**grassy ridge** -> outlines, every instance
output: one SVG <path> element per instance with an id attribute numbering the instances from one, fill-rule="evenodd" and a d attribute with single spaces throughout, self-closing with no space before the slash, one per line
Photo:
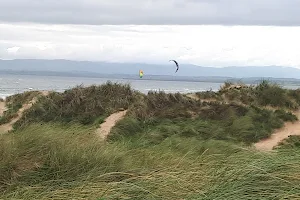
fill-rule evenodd
<path id="1" fill-rule="evenodd" d="M 48 122 L 52 121 L 61 122 L 68 122 L 72 121 L 79 122 L 83 124 L 90 124 L 100 117 L 107 116 L 121 108 L 127 109 L 134 101 L 136 95 L 136 92 L 131 89 L 129 85 L 124 85 L 108 82 L 108 83 L 98 86 L 93 85 L 85 88 L 81 86 L 78 86 L 63 93 L 53 92 L 47 96 L 41 97 L 37 103 L 32 108 L 25 112 L 23 117 L 15 124 L 15 128 L 23 127 L 32 122 Z"/>
<path id="2" fill-rule="evenodd" d="M 275 129 L 281 128 L 286 121 L 296 121 L 297 117 L 291 113 L 282 109 L 274 111 L 260 108 L 255 106 L 246 106 L 232 103 L 230 104 L 225 104 L 218 102 L 203 102 L 188 98 L 180 94 L 167 94 L 163 92 L 151 92 L 141 101 L 137 103 L 131 108 L 127 118 L 114 127 L 112 134 L 108 138 L 114 140 L 124 137 L 129 137 L 137 135 L 143 135 L 148 142 L 160 142 L 169 137 L 175 135 L 186 137 L 195 137 L 201 140 L 213 139 L 222 140 L 228 140 L 250 144 L 270 136 Z"/>
<path id="3" fill-rule="evenodd" d="M 294 110 L 299 108 L 300 104 L 300 89 L 294 90 L 285 89 L 274 83 L 271 83 L 267 81 L 263 81 L 256 86 L 245 86 L 244 84 L 240 84 L 240 88 L 236 88 L 233 83 L 227 82 L 223 85 L 219 91 L 215 92 L 211 91 L 201 92 L 196 93 L 197 96 L 204 99 L 211 98 L 209 99 L 214 99 L 226 101 L 234 101 L 242 103 L 247 105 L 264 106 L 280 107 L 281 108 Z"/>
<path id="4" fill-rule="evenodd" d="M 278 110 L 272 111 L 261 108 L 254 104 L 248 105 L 233 102 L 224 104 L 222 101 L 204 102 L 190 98 L 180 93 L 170 94 L 162 92 L 150 92 L 146 95 L 133 91 L 129 85 L 124 85 L 109 82 L 99 86 L 94 85 L 86 88 L 79 86 L 61 93 L 52 92 L 47 96 L 40 97 L 37 103 L 30 108 L 14 126 L 16 129 L 24 127 L 33 122 L 64 122 L 62 123 L 75 122 L 85 125 L 90 124 L 98 124 L 102 123 L 105 117 L 120 109 L 129 109 L 128 114 L 124 122 L 120 124 L 121 128 L 115 127 L 115 131 L 110 138 L 114 138 L 130 136 L 137 134 L 144 134 L 149 141 L 156 142 L 162 141 L 170 136 L 175 135 L 186 137 L 195 137 L 200 140 L 207 139 L 229 140 L 249 144 L 253 143 L 270 136 L 274 129 L 281 128 L 285 121 L 294 121 L 298 118 L 291 113 L 279 108 Z M 267 92 L 269 89 L 282 91 L 282 88 L 263 82 L 253 89 L 252 87 L 245 87 L 241 89 L 253 91 L 263 91 Z M 32 97 L 32 93 L 25 93 L 24 96 L 15 96 L 8 100 L 19 104 L 23 103 L 30 97 Z M 211 90 L 206 93 L 212 95 Z M 229 87 L 228 82 L 224 87 Z M 220 94 L 214 93 L 215 97 Z M 220 93 L 224 92 L 222 87 Z"/>
<path id="5" fill-rule="evenodd" d="M 40 93 L 37 91 L 28 91 L 23 93 L 17 94 L 7 97 L 6 101 L 6 105 L 7 109 L 0 118 L 0 125 L 7 123 L 13 118 L 17 116 L 18 109 L 19 110 L 22 106 L 23 104 L 30 103 L 28 102 L 34 99 L 32 98 L 39 96 Z"/>
<path id="6" fill-rule="evenodd" d="M 276 112 L 264 110 L 249 109 L 244 115 L 238 116 L 234 114 L 230 116 L 229 115 L 221 119 L 209 119 L 200 117 L 193 119 L 161 119 L 155 118 L 145 121 L 136 120 L 135 118 L 129 117 L 119 123 L 113 128 L 112 133 L 108 138 L 114 141 L 124 137 L 131 137 L 137 135 L 144 136 L 144 139 L 151 143 L 158 143 L 171 136 L 176 135 L 183 137 L 194 137 L 203 140 L 213 139 L 218 140 L 225 140 L 238 142 L 242 142 L 246 144 L 251 144 L 265 138 L 269 137 L 274 130 L 283 127 L 283 122 L 288 120 L 295 121 L 295 116 L 284 113 L 283 117 Z"/>

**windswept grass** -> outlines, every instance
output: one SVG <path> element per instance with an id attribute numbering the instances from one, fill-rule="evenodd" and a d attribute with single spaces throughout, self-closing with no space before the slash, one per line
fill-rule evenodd
<path id="1" fill-rule="evenodd" d="M 150 92 L 146 95 L 133 91 L 129 85 L 114 84 L 109 82 L 105 85 L 85 87 L 80 86 L 62 93 L 51 93 L 45 97 L 41 96 L 36 104 L 26 112 L 16 125 L 17 129 L 11 134 L 0 135 L 0 199 L 92 199 L 96 200 L 121 199 L 208 199 L 300 199 L 300 149 L 298 148 L 299 138 L 292 137 L 286 140 L 289 145 L 283 144 L 276 154 L 266 154 L 257 152 L 248 147 L 253 143 L 269 136 L 274 129 L 282 127 L 285 121 L 296 121 L 297 117 L 285 109 L 290 108 L 289 102 L 298 103 L 298 91 L 284 90 L 264 83 L 255 88 L 241 88 L 236 94 L 244 96 L 232 96 L 235 102 L 224 103 L 219 101 L 211 102 L 202 102 L 178 93 L 174 94 L 167 94 L 163 92 Z M 95 134 L 95 128 L 104 121 L 105 117 L 120 109 L 129 109 L 128 114 L 112 130 L 107 142 L 100 141 Z M 207 98 L 229 98 L 221 91 L 217 93 L 205 93 Z M 269 105 L 280 108 L 274 111 L 262 108 L 261 105 Z M 282 102 L 271 100 L 263 92 L 275 97 L 283 98 Z M 25 102 L 17 96 L 9 102 Z M 243 104 L 246 100 L 252 103 L 248 105 Z"/>
<path id="2" fill-rule="evenodd" d="M 239 106 L 221 105 L 216 104 L 214 107 L 199 113 L 198 117 L 194 118 L 171 118 L 165 119 L 152 117 L 147 120 L 139 120 L 131 116 L 126 117 L 125 119 L 121 121 L 113 128 L 112 132 L 108 137 L 110 140 L 115 141 L 121 138 L 129 138 L 138 136 L 144 138 L 144 142 L 157 144 L 174 135 L 184 137 L 189 137 L 196 138 L 200 140 L 208 140 L 212 139 L 217 140 L 224 140 L 244 143 L 249 145 L 270 136 L 274 130 L 282 127 L 285 121 L 293 121 L 298 118 L 294 115 L 281 111 L 275 112 L 254 107 L 252 108 L 244 108 Z"/>
<path id="3" fill-rule="evenodd" d="M 202 102 L 188 98 L 181 94 L 167 94 L 163 92 L 151 92 L 141 100 L 136 102 L 125 119 L 117 124 L 112 131 L 108 138 L 114 141 L 124 137 L 139 136 L 143 136 L 146 142 L 157 144 L 167 138 L 174 135 L 186 137 L 194 137 L 200 140 L 206 140 L 210 139 L 240 142 L 247 144 L 251 144 L 265 138 L 269 137 L 275 129 L 281 128 L 285 122 L 299 120 L 295 115 L 282 109 L 274 111 L 260 108 L 256 106 L 246 106 L 233 103 L 227 104 L 216 102 Z"/>
<path id="4" fill-rule="evenodd" d="M 299 104 L 300 100 L 297 92 L 292 90 L 284 89 L 280 86 L 278 84 L 269 82 L 270 81 L 263 80 L 256 86 L 247 87 L 243 87 L 239 89 L 234 89 L 228 90 L 224 88 L 219 91 L 219 93 L 224 95 L 227 98 L 231 100 L 235 100 L 240 102 L 244 104 L 250 104 L 258 106 L 270 106 L 279 108 L 283 108 L 293 110 L 299 108 Z"/>
<path id="5" fill-rule="evenodd" d="M 270 82 L 264 81 L 257 86 L 255 91 L 256 93 L 258 104 L 264 106 L 268 105 L 276 107 L 285 107 L 291 109 L 299 105 L 295 105 L 294 102 L 292 102 L 291 98 L 288 97 L 288 90 L 282 88 L 278 85 L 273 83 L 273 84 L 268 83 Z"/>
<path id="6" fill-rule="evenodd" d="M 119 123 L 115 128 L 110 138 L 116 138 L 130 136 L 137 134 L 144 134 L 148 141 L 156 143 L 161 141 L 173 135 L 188 137 L 195 137 L 201 140 L 215 139 L 216 140 L 225 140 L 245 143 L 250 144 L 270 136 L 274 129 L 281 128 L 285 121 L 293 121 L 298 120 L 296 116 L 283 110 L 272 111 L 260 108 L 256 106 L 248 106 L 232 103 L 226 104 L 219 102 L 202 102 L 187 97 L 179 93 L 172 94 L 168 94 L 164 92 L 150 92 L 146 95 L 141 94 L 132 90 L 129 85 L 123 85 L 111 82 L 98 86 L 83 87 L 79 86 L 63 93 L 52 93 L 47 96 L 42 96 L 39 100 L 32 108 L 25 112 L 22 118 L 15 124 L 14 128 L 19 128 L 34 122 L 61 122 L 65 123 L 72 122 L 80 123 L 84 125 L 93 124 L 97 126 L 103 122 L 106 116 L 122 108 L 130 110 L 124 122 Z"/>
<path id="7" fill-rule="evenodd" d="M 35 91 L 28 91 L 26 92 L 17 94 L 10 96 L 6 98 L 6 105 L 7 109 L 0 118 L 0 125 L 3 124 L 7 123 L 12 119 L 17 116 L 17 113 L 19 110 L 23 105 L 24 104 L 29 103 L 35 97 L 39 96 L 39 93 L 41 92 Z"/>
<path id="8" fill-rule="evenodd" d="M 292 135 L 282 141 L 280 143 L 276 148 L 277 149 L 292 149 L 296 148 L 299 149 L 300 147 L 300 136 L 298 135 Z"/>
<path id="9" fill-rule="evenodd" d="M 6 99 L 7 104 L 10 105 L 15 105 L 17 104 L 22 105 L 28 103 L 30 102 L 28 101 L 34 100 L 32 99 L 38 96 L 40 96 L 40 92 L 38 91 L 25 91 L 27 92 L 20 93 L 10 96 L 9 95 Z"/>
<path id="10" fill-rule="evenodd" d="M 168 119 L 189 118 L 195 118 L 199 117 L 211 119 L 217 118 L 221 120 L 233 110 L 240 117 L 239 111 L 244 115 L 250 108 L 244 104 L 248 103 L 245 99 L 250 102 L 249 104 L 257 107 L 267 105 L 276 106 L 283 109 L 289 107 L 296 107 L 292 102 L 296 102 L 291 96 L 297 97 L 297 93 L 287 92 L 279 87 L 263 82 L 255 88 L 242 87 L 240 91 L 230 90 L 225 93 L 221 90 L 217 93 L 210 91 L 198 95 L 216 99 L 216 102 L 203 102 L 192 99 L 179 93 L 172 94 L 168 94 L 164 92 L 149 92 L 146 96 L 140 93 L 132 90 L 129 85 L 125 85 L 109 82 L 99 86 L 81 87 L 81 86 L 68 90 L 63 93 L 59 93 L 53 92 L 47 96 L 40 97 L 38 102 L 32 108 L 25 112 L 22 118 L 15 124 L 14 128 L 20 128 L 32 122 L 48 122 L 52 121 L 61 122 L 79 122 L 83 124 L 89 124 L 101 122 L 103 118 L 120 109 L 129 109 L 129 115 L 141 121 L 148 120 L 152 118 Z M 240 92 L 239 96 L 232 97 L 237 101 L 224 105 L 220 100 L 225 95 L 226 99 L 231 91 Z M 15 99 L 19 99 L 22 97 L 16 96 Z M 242 105 L 237 104 L 236 102 L 242 102 Z M 286 97 L 288 93 L 291 97 Z M 292 120 L 292 114 L 289 119 Z"/>
<path id="11" fill-rule="evenodd" d="M 264 80 L 255 86 L 253 85 L 247 86 L 242 83 L 236 85 L 236 84 L 229 82 L 225 82 L 223 86 L 221 86 L 220 90 L 216 92 L 211 91 L 201 92 L 196 93 L 197 97 L 201 99 L 211 99 L 219 101 L 231 102 L 235 102 L 240 103 L 246 105 L 252 105 L 261 107 L 262 106 L 268 106 L 281 109 L 294 110 L 300 108 L 300 89 L 295 90 L 285 89 L 277 84 Z"/>
<path id="12" fill-rule="evenodd" d="M 134 103 L 130 111 L 131 115 L 140 120 L 145 120 L 153 117 L 164 118 L 188 118 L 192 117 L 193 113 L 201 108 L 201 102 L 188 98 L 181 94 L 180 93 L 170 94 L 161 91 L 159 92 L 149 92 L 148 95 L 139 100 Z"/>
<path id="13" fill-rule="evenodd" d="M 96 140 L 92 133 L 94 129 L 87 126 L 77 125 L 61 126 L 57 124 L 45 125 L 35 124 L 13 134 L 4 135 L 0 136 L 0 183 L 0 199 L 7 199 L 156 199 L 295 199 L 300 198 L 300 151 L 283 151 L 273 155 L 263 154 L 241 148 L 229 142 L 208 140 L 200 141 L 191 137 L 187 138 L 183 137 L 172 136 L 157 145 L 139 144 L 145 140 L 139 137 L 133 138 L 124 138 L 116 142 L 104 144 Z"/>
<path id="14" fill-rule="evenodd" d="M 195 94 L 198 98 L 199 96 L 199 99 L 217 100 L 222 101 L 222 98 L 218 93 L 211 90 L 208 91 L 198 92 L 195 93 Z"/>
<path id="15" fill-rule="evenodd" d="M 99 86 L 94 85 L 87 87 L 78 86 L 63 93 L 54 92 L 45 97 L 41 97 L 37 103 L 32 108 L 25 112 L 23 117 L 15 124 L 15 128 L 22 127 L 31 122 L 48 122 L 52 121 L 63 122 L 79 122 L 83 124 L 90 124 L 100 117 L 107 116 L 121 108 L 126 109 L 131 105 L 139 94 L 131 89 L 130 85 L 124 85 L 108 82 L 107 83 Z"/>

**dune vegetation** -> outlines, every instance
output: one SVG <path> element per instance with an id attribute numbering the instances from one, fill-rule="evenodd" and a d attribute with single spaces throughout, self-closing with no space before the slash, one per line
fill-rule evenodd
<path id="1" fill-rule="evenodd" d="M 21 106 L 35 97 L 37 101 L 30 107 L 14 125 L 13 132 L 0 135 L 0 199 L 92 199 L 96 200 L 121 199 L 274 199 L 300 199 L 300 158 L 299 137 L 293 136 L 281 142 L 274 153 L 261 152 L 253 148 L 254 143 L 269 137 L 275 130 L 283 127 L 285 122 L 296 122 L 299 118 L 293 113 L 300 107 L 300 90 L 288 90 L 274 84 L 264 81 L 256 86 L 233 87 L 232 83 L 227 83 L 217 92 L 209 91 L 196 93 L 193 97 L 179 93 L 169 94 L 162 92 L 150 92 L 146 95 L 133 90 L 130 86 L 109 82 L 100 86 L 78 87 L 60 93 L 51 91 L 47 96 L 32 92 L 12 96 L 6 100 L 8 109 L 1 119 L 9 121 L 8 113 L 16 113 Z M 126 109 L 127 115 L 113 127 L 108 137 L 104 142 L 94 133 L 108 115 Z"/>
<path id="2" fill-rule="evenodd" d="M 218 92 L 208 91 L 195 93 L 200 98 L 208 98 L 223 101 L 237 102 L 241 104 L 247 105 L 264 106 L 270 106 L 276 108 L 288 109 L 293 110 L 299 109 L 300 103 L 300 89 L 294 90 L 290 90 L 282 88 L 278 84 L 269 82 L 263 79 L 260 84 L 256 85 L 247 86 L 243 84 L 238 85 L 238 87 L 232 83 L 226 81 L 222 88 Z"/>

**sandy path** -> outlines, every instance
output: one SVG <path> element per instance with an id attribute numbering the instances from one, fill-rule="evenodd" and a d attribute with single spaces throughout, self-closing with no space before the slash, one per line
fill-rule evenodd
<path id="1" fill-rule="evenodd" d="M 200 98 L 194 93 L 189 93 L 191 94 L 186 94 L 186 96 L 192 99 L 196 100 L 200 100 Z"/>
<path id="2" fill-rule="evenodd" d="M 11 131 L 13 128 L 13 124 L 19 120 L 22 116 L 23 112 L 28 109 L 35 103 L 37 99 L 35 97 L 32 101 L 27 104 L 25 104 L 21 107 L 17 113 L 18 116 L 14 118 L 9 122 L 5 124 L 1 125 L 0 126 L 0 133 L 5 133 Z"/>
<path id="3" fill-rule="evenodd" d="M 0 134 L 2 133 L 6 133 L 12 130 L 13 128 L 13 124 L 19 120 L 22 116 L 24 111 L 30 109 L 33 104 L 36 103 L 37 99 L 37 97 L 35 97 L 28 103 L 23 105 L 19 110 L 17 113 L 18 116 L 14 118 L 9 122 L 5 124 L 1 125 L 0 126 Z M 5 105 L 5 102 L 0 102 L 0 114 L 2 115 L 5 110 L 7 109 Z M 49 91 L 40 91 L 42 95 L 47 96 L 49 93 Z"/>
<path id="4" fill-rule="evenodd" d="M 6 103 L 4 102 L 0 102 L 0 116 L 2 116 L 5 110 L 6 111 L 7 110 L 6 105 Z"/>
<path id="5" fill-rule="evenodd" d="M 274 147 L 276 147 L 279 143 L 290 135 L 300 135 L 300 121 L 293 122 L 295 123 L 289 122 L 285 123 L 284 127 L 274 132 L 269 138 L 262 140 L 254 145 L 256 149 L 263 151 L 272 151 Z M 300 111 L 299 111 L 293 114 L 295 114 L 299 119 L 300 117 Z"/>
<path id="6" fill-rule="evenodd" d="M 262 140 L 257 143 L 254 144 L 254 147 L 259 150 L 264 151 L 272 151 L 274 147 L 275 147 L 283 140 L 287 138 L 291 135 L 300 135 L 300 121 L 293 122 L 295 123 L 289 122 L 285 123 L 284 127 L 275 131 L 269 138 Z M 208 102 L 216 101 L 217 100 L 213 100 L 209 99 L 210 100 L 201 99 L 195 94 L 188 94 L 187 96 L 196 100 L 200 100 L 203 102 L 207 101 Z M 269 106 L 264 106 L 266 107 L 261 107 L 263 108 L 274 111 L 279 108 L 277 108 Z M 300 120 L 300 111 L 299 111 L 292 113 L 295 114 Z M 225 101 L 226 104 L 230 101 Z M 241 103 L 239 103 L 242 105 L 247 106 Z"/>
<path id="7" fill-rule="evenodd" d="M 121 111 L 114 113 L 105 119 L 105 122 L 101 124 L 100 129 L 99 127 L 96 131 L 96 134 L 100 136 L 101 139 L 105 140 L 108 135 L 110 132 L 112 127 L 114 127 L 117 122 L 122 119 L 123 119 L 127 112 L 127 110 L 123 111 Z"/>

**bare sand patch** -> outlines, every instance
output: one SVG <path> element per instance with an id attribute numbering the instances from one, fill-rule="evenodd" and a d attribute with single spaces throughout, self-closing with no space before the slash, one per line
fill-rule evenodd
<path id="1" fill-rule="evenodd" d="M 113 127 L 114 127 L 119 120 L 123 119 L 127 112 L 127 110 L 123 110 L 125 111 L 120 111 L 112 114 L 108 117 L 105 120 L 105 122 L 101 124 L 100 129 L 99 127 L 96 131 L 96 133 L 101 139 L 105 140 L 108 135 Z"/>
<path id="2" fill-rule="evenodd" d="M 260 141 L 254 144 L 255 148 L 262 151 L 272 151 L 274 147 L 275 147 L 283 140 L 287 138 L 291 135 L 300 135 L 300 121 L 293 122 L 295 123 L 289 122 L 285 123 L 284 127 L 276 131 L 268 138 Z M 300 111 L 296 112 L 298 113 L 294 113 L 299 119 L 300 115 Z"/>
<path id="3" fill-rule="evenodd" d="M 25 110 L 27 110 L 31 108 L 34 103 L 36 103 L 37 99 L 37 97 L 35 97 L 28 103 L 23 105 L 22 108 L 19 109 L 17 113 L 17 117 L 14 118 L 9 122 L 5 124 L 0 125 L 0 134 L 2 133 L 6 133 L 12 130 L 13 130 L 13 124 L 19 120 L 22 116 Z M 0 114 L 3 115 L 3 112 L 7 109 L 6 106 L 6 102 L 0 102 Z M 49 93 L 49 91 L 42 91 L 40 92 L 43 96 L 47 96 Z"/>

